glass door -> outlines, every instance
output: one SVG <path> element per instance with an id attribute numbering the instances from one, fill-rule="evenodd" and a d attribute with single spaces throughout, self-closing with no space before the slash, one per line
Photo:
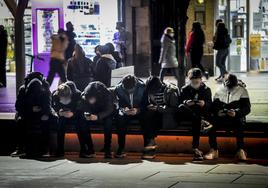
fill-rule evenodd
<path id="1" fill-rule="evenodd" d="M 245 72 L 247 71 L 248 53 L 247 43 L 248 35 L 248 31 L 247 27 L 248 21 L 247 4 L 247 0 L 230 0 L 229 3 L 230 9 L 229 30 L 232 39 L 232 43 L 230 46 L 230 56 L 228 65 L 229 69 L 229 71 L 234 72 Z"/>

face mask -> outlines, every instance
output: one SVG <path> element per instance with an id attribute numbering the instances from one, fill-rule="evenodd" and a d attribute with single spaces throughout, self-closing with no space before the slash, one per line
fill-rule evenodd
<path id="1" fill-rule="evenodd" d="M 170 37 L 174 37 L 174 33 L 170 33 L 170 35 L 169 33 Z"/>
<path id="2" fill-rule="evenodd" d="M 69 104 L 71 102 L 71 98 L 67 97 L 61 97 L 60 99 L 60 103 L 64 104 L 65 105 Z"/>
<path id="3" fill-rule="evenodd" d="M 88 100 L 89 104 L 95 104 L 96 102 L 96 98 L 93 97 Z"/>
<path id="4" fill-rule="evenodd" d="M 191 87 L 195 89 L 199 89 L 201 85 L 199 82 L 199 84 L 195 84 L 191 83 Z"/>

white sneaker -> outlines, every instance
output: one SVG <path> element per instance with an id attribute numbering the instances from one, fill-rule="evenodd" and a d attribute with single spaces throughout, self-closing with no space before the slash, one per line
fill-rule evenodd
<path id="1" fill-rule="evenodd" d="M 203 157 L 207 160 L 211 160 L 220 158 L 219 157 L 219 155 L 218 150 L 210 149 L 210 151 Z"/>
<path id="2" fill-rule="evenodd" d="M 246 161 L 247 159 L 246 155 L 247 155 L 245 151 L 242 149 L 240 149 L 238 150 L 236 155 L 238 159 L 242 161 Z"/>

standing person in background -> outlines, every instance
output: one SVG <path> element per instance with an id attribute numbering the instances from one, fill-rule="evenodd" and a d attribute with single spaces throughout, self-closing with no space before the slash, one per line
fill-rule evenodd
<path id="1" fill-rule="evenodd" d="M 115 48 L 113 44 L 111 43 L 106 43 L 108 44 L 104 44 L 110 49 L 110 53 L 114 58 L 116 62 L 116 68 L 119 68 L 123 66 L 122 58 L 121 57 L 119 52 L 114 50 L 116 49 Z"/>
<path id="2" fill-rule="evenodd" d="M 176 49 L 174 35 L 174 29 L 169 27 L 165 29 L 161 39 L 161 51 L 160 55 L 159 64 L 161 64 L 160 78 L 163 83 L 164 77 L 166 75 L 167 71 L 171 71 L 171 72 L 175 77 L 177 80 L 177 82 L 179 82 L 179 78 L 178 61 L 176 57 Z M 179 85 L 179 84 L 180 83 L 176 84 Z"/>
<path id="3" fill-rule="evenodd" d="M 101 57 L 101 55 L 99 49 L 101 46 L 102 45 L 97 45 L 94 50 L 95 54 L 94 58 L 93 59 L 93 64 L 94 70 L 95 70 L 97 62 Z"/>
<path id="4" fill-rule="evenodd" d="M 192 25 L 192 30 L 189 35 L 186 45 L 186 52 L 188 56 L 190 53 L 190 56 L 192 67 L 193 68 L 197 67 L 198 68 L 202 71 L 203 75 L 208 79 L 209 75 L 207 71 L 206 72 L 201 62 L 203 55 L 203 46 L 205 42 L 205 36 L 200 23 L 198 22 L 194 22 Z"/>
<path id="5" fill-rule="evenodd" d="M 72 57 L 74 49 L 76 43 L 75 39 L 76 35 L 74 32 L 74 28 L 72 23 L 71 22 L 67 22 L 66 25 L 66 34 L 68 38 L 69 43 L 67 48 L 65 52 L 65 59 L 67 60 Z"/>
<path id="6" fill-rule="evenodd" d="M 6 87 L 6 67 L 7 51 L 7 47 L 8 41 L 7 37 L 7 32 L 2 24 L 1 26 L 0 24 L 0 88 L 2 87 Z"/>
<path id="7" fill-rule="evenodd" d="M 112 86 L 111 85 L 111 78 L 112 70 L 116 68 L 116 62 L 112 55 L 110 53 L 110 49 L 105 44 L 104 46 L 100 46 L 99 48 L 101 56 L 96 65 L 95 72 L 95 80 L 98 81 L 102 82 L 104 84 L 108 87 Z"/>
<path id="8" fill-rule="evenodd" d="M 220 76 L 215 79 L 215 80 L 220 82 L 223 81 L 225 75 L 229 73 L 227 72 L 226 67 L 226 59 L 229 53 L 229 47 L 232 41 L 228 32 L 228 30 L 225 25 L 224 23 L 220 22 L 217 25 L 217 29 L 215 35 L 213 39 L 214 45 L 213 47 L 216 51 L 217 49 L 216 60 L 216 66 L 219 68 L 220 72 Z"/>
<path id="9" fill-rule="evenodd" d="M 120 54 L 122 59 L 123 65 L 124 66 L 126 65 L 127 61 L 127 50 L 130 43 L 130 33 L 125 30 L 123 22 L 117 22 L 116 25 L 116 29 L 119 31 L 114 34 L 114 36 L 113 41 L 116 46 L 116 52 L 117 50 Z"/>
<path id="10" fill-rule="evenodd" d="M 52 42 L 51 52 L 50 67 L 49 72 L 47 77 L 47 81 L 49 84 L 51 86 L 56 73 L 58 73 L 60 77 L 60 82 L 64 82 L 63 83 L 67 81 L 65 67 L 64 69 L 65 59 L 65 51 L 68 45 L 68 39 L 63 29 L 59 29 L 58 34 L 54 35 L 53 34 L 51 38 Z"/>
<path id="11" fill-rule="evenodd" d="M 68 80 L 73 81 L 76 85 L 77 88 L 81 91 L 83 91 L 89 83 L 93 81 L 94 79 L 94 70 L 93 63 L 90 59 L 85 56 L 85 53 L 81 46 L 78 44 L 76 44 L 75 47 L 73 56 L 68 62 L 67 72 L 67 76 Z"/>

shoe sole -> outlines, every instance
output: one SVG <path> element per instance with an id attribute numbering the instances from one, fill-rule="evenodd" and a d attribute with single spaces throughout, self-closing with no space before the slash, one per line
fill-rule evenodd
<path id="1" fill-rule="evenodd" d="M 158 148 L 158 146 L 148 146 L 144 148 L 145 151 L 152 150 L 154 150 Z"/>
<path id="2" fill-rule="evenodd" d="M 153 156 L 143 156 L 140 158 L 145 159 L 155 159 L 156 156 L 155 155 Z"/>

